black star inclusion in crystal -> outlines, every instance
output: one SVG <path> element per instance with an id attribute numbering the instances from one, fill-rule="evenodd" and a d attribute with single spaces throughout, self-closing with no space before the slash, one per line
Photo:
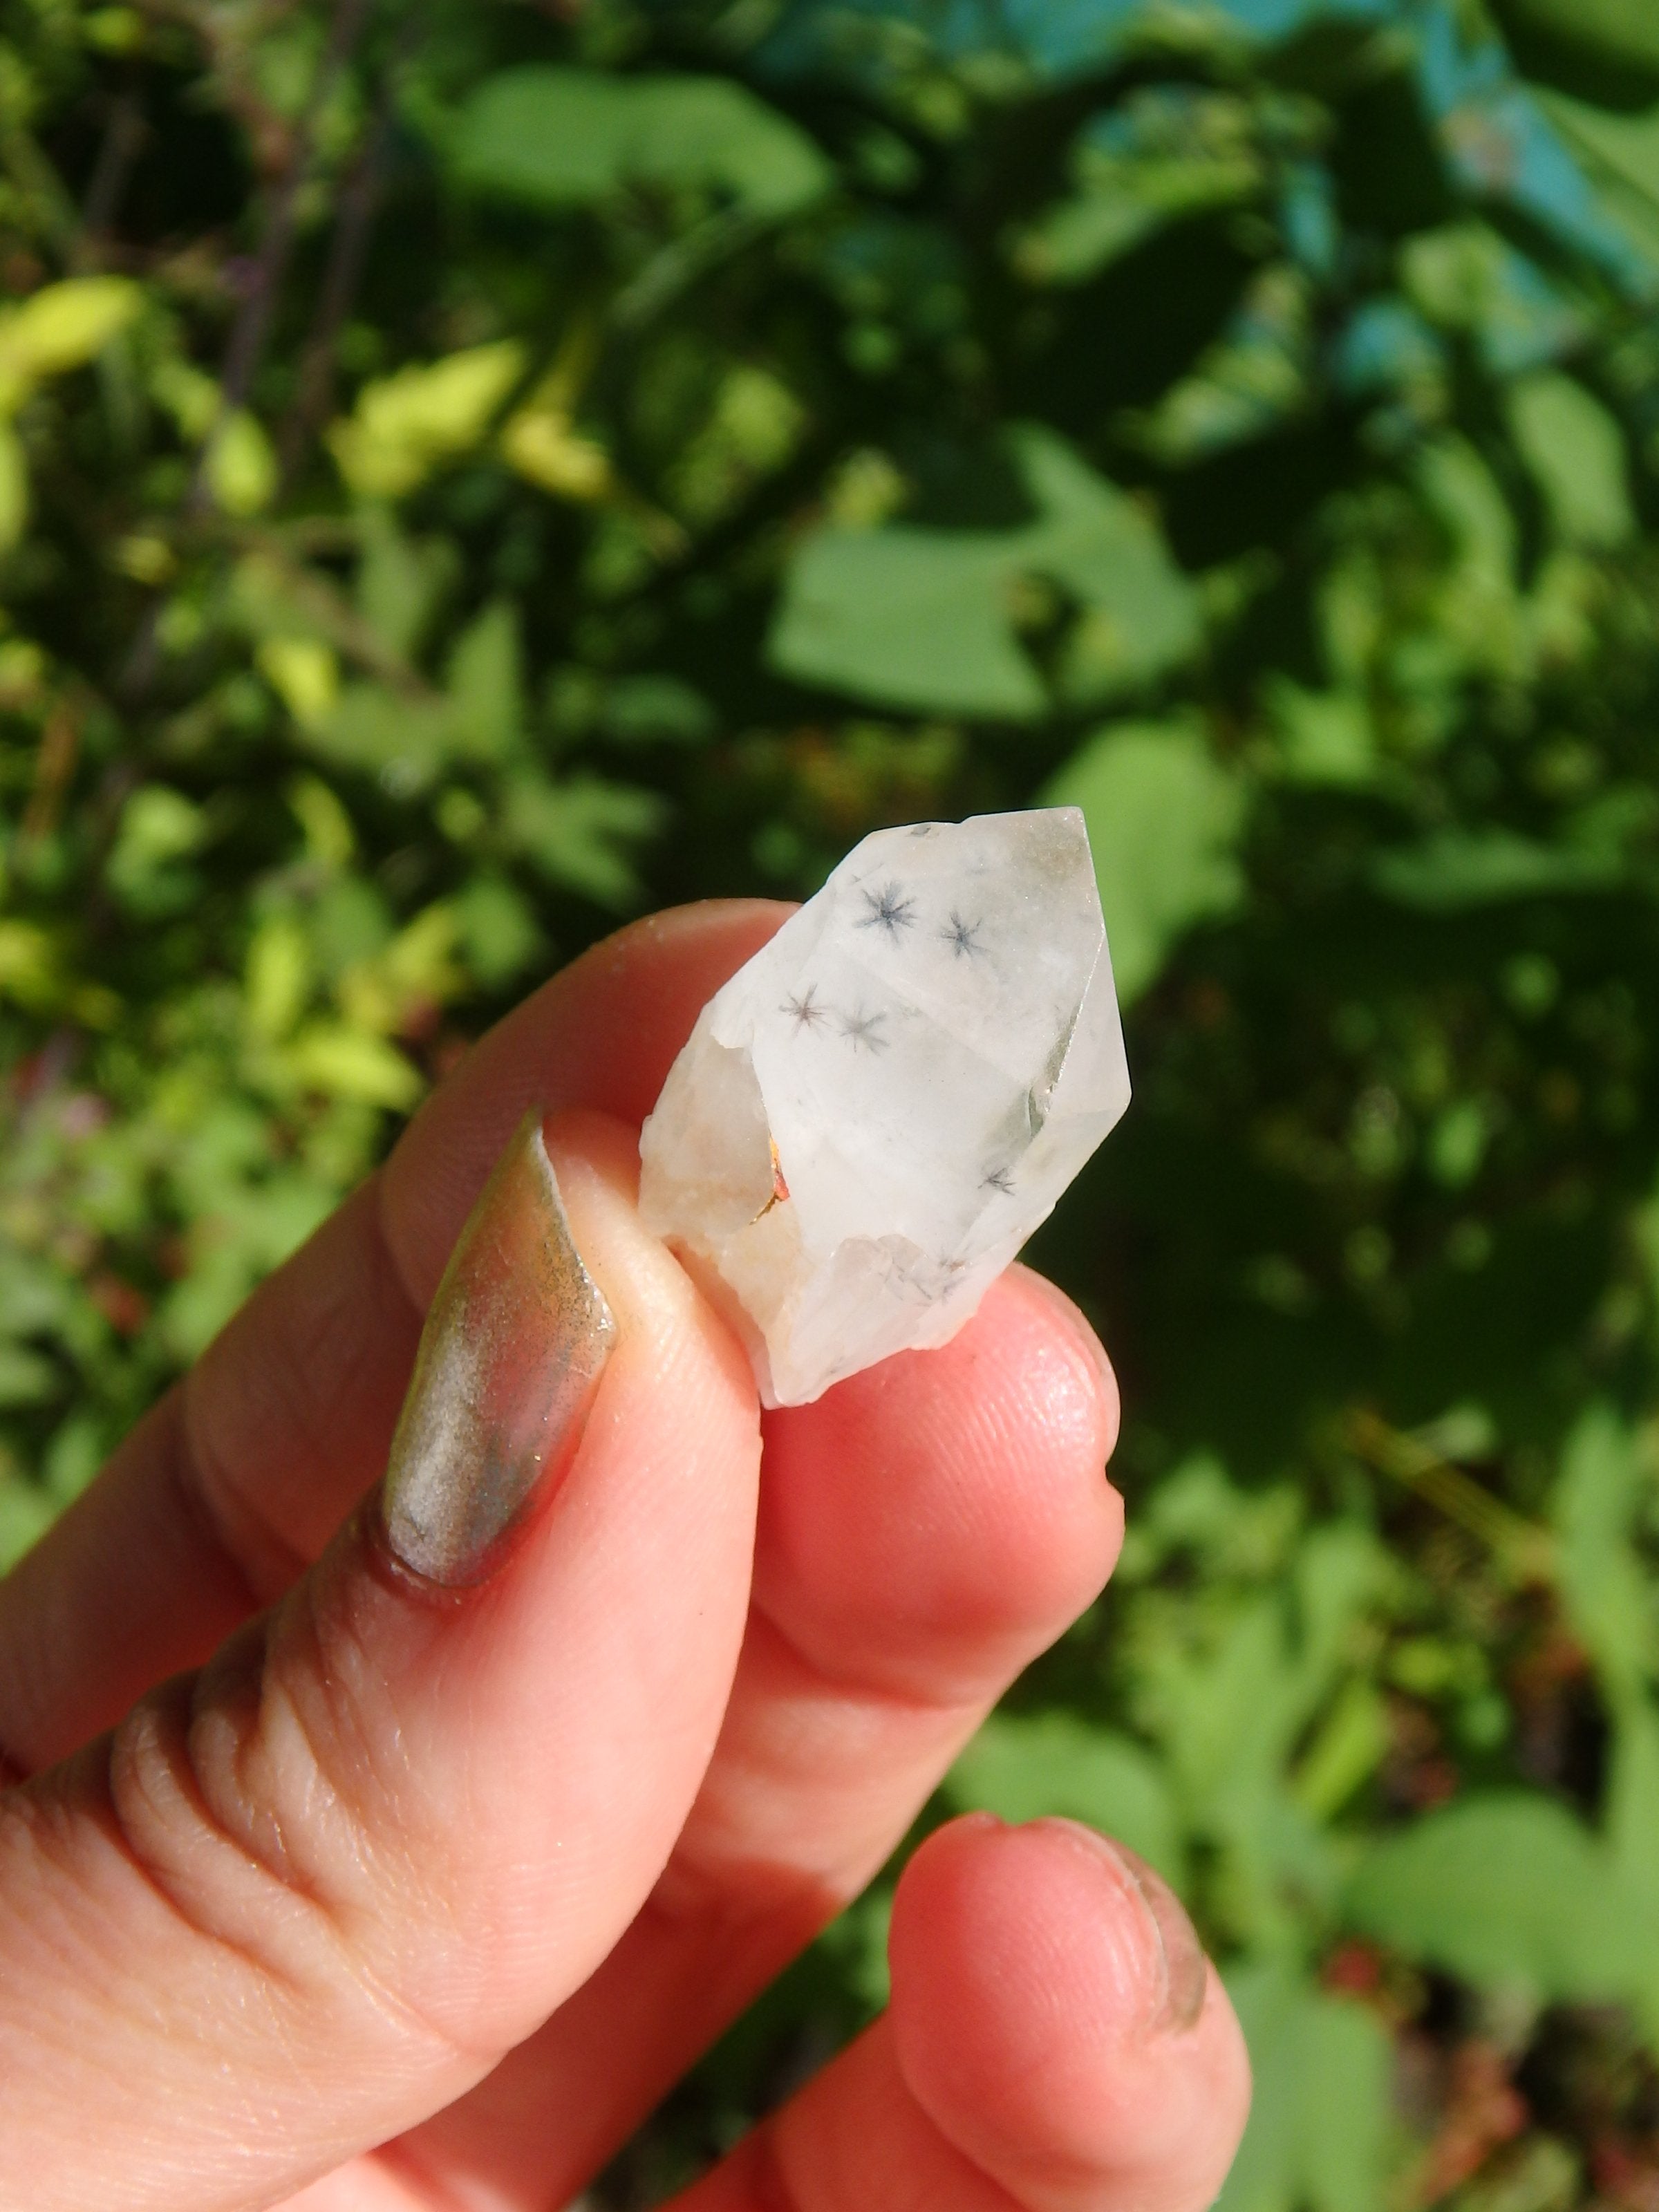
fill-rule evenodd
<path id="1" fill-rule="evenodd" d="M 855 1015 L 842 1018 L 842 1032 L 853 1043 L 854 1049 L 878 1053 L 886 1049 L 887 1040 L 881 1033 L 886 1017 L 880 1012 L 866 1013 L 861 1008 Z"/>
<path id="2" fill-rule="evenodd" d="M 895 940 L 901 932 L 915 926 L 915 900 L 903 895 L 898 884 L 889 884 L 878 893 L 865 888 L 860 893 L 869 910 L 854 926 L 863 928 L 880 928 Z"/>
<path id="3" fill-rule="evenodd" d="M 939 932 L 940 938 L 951 947 L 954 957 L 975 959 L 981 957 L 983 949 L 976 940 L 983 922 L 977 921 L 970 923 L 965 921 L 957 910 L 953 908 L 947 926 Z"/>
<path id="4" fill-rule="evenodd" d="M 800 995 L 789 997 L 779 1010 L 792 1018 L 797 1033 L 804 1030 L 815 1030 L 829 1021 L 830 1010 L 817 1002 L 815 985 L 810 985 Z"/>

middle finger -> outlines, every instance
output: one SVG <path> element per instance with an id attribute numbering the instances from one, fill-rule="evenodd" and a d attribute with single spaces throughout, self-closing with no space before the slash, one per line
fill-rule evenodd
<path id="1" fill-rule="evenodd" d="M 902 1356 L 837 1388 L 816 1405 L 769 1416 L 753 1600 L 738 1678 L 714 1761 L 669 1867 L 647 1906 L 596 1975 L 560 2013 L 465 2100 L 399 2144 L 398 2168 L 423 2177 L 434 2199 L 528 2209 L 564 2204 L 722 2029 L 882 1865 L 968 1736 L 1010 1680 L 1097 1595 L 1117 1555 L 1122 1506 L 1102 1473 L 1116 1428 L 1116 1392 L 1083 1317 L 1039 1278 L 1016 1268 L 992 1290 L 975 1322 L 943 1351 Z"/>

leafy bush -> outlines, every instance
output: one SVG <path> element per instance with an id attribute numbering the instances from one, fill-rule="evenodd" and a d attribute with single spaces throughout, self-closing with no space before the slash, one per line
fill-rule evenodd
<path id="1" fill-rule="evenodd" d="M 1260 0 L 939 9 L 910 0 L 589 4 L 21 0 L 0 38 L 0 1547 L 20 1552 L 152 1396 L 364 1170 L 463 1042 L 537 976 L 631 910 L 707 891 L 806 891 L 869 826 L 1056 798 L 1087 811 L 1130 1025 L 1137 1104 L 1037 1253 L 1097 1316 L 1124 1370 L 1132 1539 L 1115 1589 L 1017 1690 L 933 1808 L 1063 1808 L 1115 1827 L 1177 1880 L 1229 1967 L 1258 2066 L 1258 2111 L 1226 2201 L 1232 2212 L 1366 2212 L 1385 2197 L 1546 2209 L 1586 2194 L 1647 2205 L 1659 2185 L 1659 1616 L 1655 1601 L 1659 1115 L 1659 32 L 1641 1 Z M 728 2040 L 611 2178 L 619 2199 L 666 2184 L 882 1993 L 878 1890 Z"/>

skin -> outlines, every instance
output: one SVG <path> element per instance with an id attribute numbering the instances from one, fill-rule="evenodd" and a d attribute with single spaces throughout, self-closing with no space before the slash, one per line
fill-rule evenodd
<path id="1" fill-rule="evenodd" d="M 762 1417 L 738 1348 L 634 1211 L 635 1134 L 700 1006 L 783 918 L 775 906 L 721 904 L 653 918 L 595 949 L 515 1011 L 432 1097 L 386 1164 L 252 1300 L 0 1592 L 0 2206 L 216 2212 L 286 2203 L 311 2212 L 529 2212 L 565 2205 L 698 2053 L 879 1866 L 1002 1688 L 1099 1592 L 1117 1555 L 1121 1504 L 1103 1475 L 1118 1419 L 1109 1367 L 1080 1315 L 1039 1278 L 1012 1269 L 951 1346 L 884 1363 L 805 1407 Z M 1225 2174 L 1249 2100 L 1243 2043 L 1218 1980 L 1193 1959 L 1172 2017 L 1184 1936 L 1097 1838 L 1059 1820 L 1010 1829 L 979 1815 L 941 1830 L 910 1861 L 895 1905 L 890 2012 L 679 2203 L 696 2212 L 1200 2212 Z M 426 1305 L 491 1165 L 528 1106 L 539 1106 L 577 1246 L 618 1320 L 618 1336 L 574 1459 L 490 1580 L 442 1591 L 389 1564 L 372 1507 Z"/>

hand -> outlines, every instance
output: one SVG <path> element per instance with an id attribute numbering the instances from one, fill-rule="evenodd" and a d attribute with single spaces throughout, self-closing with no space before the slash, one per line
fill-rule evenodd
<path id="1" fill-rule="evenodd" d="M 488 1037 L 411 1124 L 389 1162 L 252 1300 L 0 1591 L 0 1730 L 11 1785 L 0 1800 L 0 2206 L 198 2212 L 290 2202 L 313 2212 L 523 2212 L 566 2204 L 696 2055 L 877 1869 L 1002 1687 L 1098 1592 L 1117 1553 L 1121 1507 L 1101 1474 L 1116 1419 L 1109 1370 L 1080 1316 L 1036 1276 L 1013 1269 L 945 1350 L 899 1358 L 763 1424 L 742 1353 L 632 1209 L 635 1130 L 703 1000 L 777 926 L 776 908 L 693 908 L 627 930 L 555 979 Z M 1011 1829 L 975 1816 L 929 1838 L 898 1887 L 888 2014 L 681 2202 L 684 2212 L 1197 2212 L 1219 2185 L 1243 2123 L 1248 2069 L 1227 2000 L 1170 1893 L 1112 1846 L 1063 1821 Z M 424 1311 L 495 1161 L 530 1105 L 542 1109 L 572 1237 L 617 1325 L 589 1411 L 501 1543 L 502 1500 L 439 1453 L 439 1498 L 386 1464 Z M 536 1285 L 509 1176 L 463 1240 L 514 1316 L 489 1389 L 532 1387 L 577 1323 Z"/>

